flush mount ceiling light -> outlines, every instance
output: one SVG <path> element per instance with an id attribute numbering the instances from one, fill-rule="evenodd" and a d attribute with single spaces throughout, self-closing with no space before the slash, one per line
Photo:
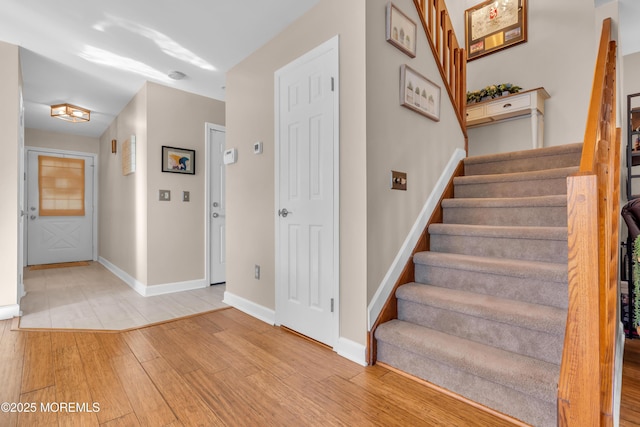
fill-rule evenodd
<path id="1" fill-rule="evenodd" d="M 65 103 L 51 106 L 51 116 L 67 121 L 72 122 L 88 122 L 90 119 L 90 111 L 86 109 L 69 104 Z"/>

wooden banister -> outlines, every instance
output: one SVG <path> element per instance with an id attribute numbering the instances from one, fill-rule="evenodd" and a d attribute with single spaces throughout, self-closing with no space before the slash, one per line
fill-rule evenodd
<path id="1" fill-rule="evenodd" d="M 466 139 L 466 57 L 465 50 L 461 48 L 457 40 L 450 17 L 445 4 L 445 0 L 413 0 L 415 4 L 432 51 L 438 65 L 439 70 L 462 130 Z"/>
<path id="2" fill-rule="evenodd" d="M 611 19 L 606 19 L 603 24 L 592 89 L 579 172 L 569 177 L 567 181 L 568 227 L 568 250 L 569 303 L 558 391 L 558 426 L 613 426 L 613 383 L 617 314 L 617 250 L 619 218 L 620 130 L 616 128 L 616 42 L 611 40 Z"/>

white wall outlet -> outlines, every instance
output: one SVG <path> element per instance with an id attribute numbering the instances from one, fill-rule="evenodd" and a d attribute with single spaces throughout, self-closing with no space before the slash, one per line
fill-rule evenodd
<path id="1" fill-rule="evenodd" d="M 263 150 L 263 142 L 261 141 L 257 142 L 255 142 L 253 146 L 253 150 L 254 154 L 262 154 Z"/>

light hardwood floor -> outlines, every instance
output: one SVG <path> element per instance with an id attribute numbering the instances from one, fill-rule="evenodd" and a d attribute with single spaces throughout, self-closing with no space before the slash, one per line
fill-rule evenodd
<path id="1" fill-rule="evenodd" d="M 41 426 L 45 425 L 114 426 L 316 426 L 507 426 L 511 424 L 440 394 L 403 376 L 379 366 L 362 367 L 343 358 L 326 348 L 276 327 L 270 326 L 234 309 L 222 310 L 128 332 L 30 332 L 11 330 L 11 321 L 0 321 L 0 402 L 19 402 L 36 405 L 36 411 L 29 413 L 0 413 L 0 426 Z M 41 409 L 53 408 L 62 402 L 98 403 L 100 412 L 46 412 Z"/>
<path id="2" fill-rule="evenodd" d="M 622 388 L 621 409 L 620 426 L 640 426 L 640 340 L 636 339 L 634 340 L 627 340 L 625 344 L 624 362 Z"/>
<path id="3" fill-rule="evenodd" d="M 20 328 L 93 329 L 122 330 L 209 311 L 227 306 L 222 303 L 225 285 L 216 285 L 205 288 L 157 296 L 143 297 L 96 261 L 86 266 L 45 269 L 32 271 L 27 267 L 24 272 L 24 282 L 27 295 L 21 299 L 22 316 L 20 320 Z"/>
<path id="4" fill-rule="evenodd" d="M 0 413 L 0 426 L 78 425 L 83 426 L 190 426 L 194 425 L 261 426 L 311 426 L 315 425 L 380 426 L 507 426 L 511 424 L 463 404 L 380 366 L 362 367 L 338 356 L 330 350 L 278 328 L 267 325 L 234 309 L 223 310 L 127 332 L 28 332 L 11 330 L 11 321 L 0 321 L 0 402 L 22 402 L 22 408 L 36 408 L 35 412 Z M 635 341 L 628 341 L 625 359 L 621 426 L 638 425 L 640 401 L 640 345 Z M 63 402 L 87 403 L 87 407 L 99 406 L 99 411 L 87 412 L 53 411 Z"/>
<path id="5" fill-rule="evenodd" d="M 53 332 L 11 330 L 13 321 L 0 321 L 0 402 L 15 403 L 13 409 L 35 409 L 35 412 L 0 412 L 0 426 L 190 426 L 194 425 L 259 426 L 308 426 L 323 425 L 366 426 L 509 426 L 513 424 L 468 406 L 381 366 L 362 367 L 343 358 L 326 348 L 230 308 L 126 332 Z M 626 342 L 622 389 L 621 426 L 640 426 L 640 339 Z M 99 411 L 88 412 L 60 410 L 60 405 L 66 402 L 99 406 Z"/>

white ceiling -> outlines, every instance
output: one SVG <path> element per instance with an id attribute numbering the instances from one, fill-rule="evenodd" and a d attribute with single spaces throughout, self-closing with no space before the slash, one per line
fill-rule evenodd
<path id="1" fill-rule="evenodd" d="M 100 136 L 117 115 L 147 80 L 224 101 L 225 75 L 227 71 L 269 40 L 320 0 L 125 0 L 58 2 L 47 0 L 3 0 L 0 6 L 0 40 L 21 46 L 21 60 L 24 84 L 25 127 L 96 137 Z M 91 109 L 91 121 L 87 123 L 67 123 L 50 117 L 50 105 L 66 102 Z M 166 74 L 174 69 L 185 73 L 187 77 L 179 81 L 169 79 Z"/>

